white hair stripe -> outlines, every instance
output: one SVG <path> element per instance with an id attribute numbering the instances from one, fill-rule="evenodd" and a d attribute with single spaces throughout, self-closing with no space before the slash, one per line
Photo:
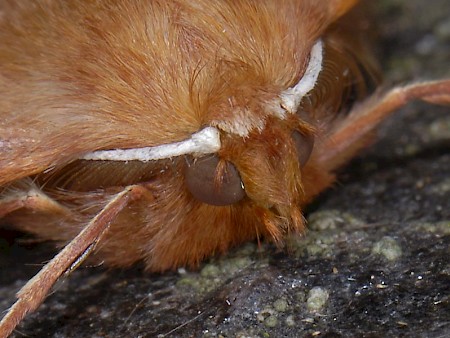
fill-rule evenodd
<path id="1" fill-rule="evenodd" d="M 116 161 L 131 161 L 135 160 L 143 162 L 165 159 L 186 154 L 208 154 L 217 152 L 221 146 L 220 137 L 218 129 L 214 127 L 206 127 L 193 135 L 188 139 L 183 141 L 150 147 L 126 149 L 104 150 L 92 152 L 85 155 L 80 159 L 89 160 Z"/>
<path id="2" fill-rule="evenodd" d="M 301 101 L 304 96 L 313 89 L 316 84 L 319 74 L 322 68 L 323 56 L 323 42 L 319 39 L 314 45 L 311 50 L 309 62 L 305 72 L 303 76 L 295 86 L 287 89 L 280 94 L 281 101 L 282 107 L 292 114 L 296 112 Z"/>
<path id="3" fill-rule="evenodd" d="M 209 154 L 217 152 L 221 148 L 220 135 L 218 129 L 214 127 L 206 127 L 193 135 L 188 139 L 178 142 L 150 147 L 126 149 L 104 150 L 92 152 L 85 155 L 80 159 L 89 160 L 116 161 L 131 161 L 135 160 L 145 162 L 155 160 L 159 160 L 187 154 Z M 281 104 L 284 109 L 291 113 L 295 113 L 303 97 L 314 88 L 320 72 L 322 68 L 323 56 L 323 43 L 319 39 L 312 47 L 309 60 L 308 65 L 303 76 L 295 86 L 287 89 L 280 94 Z"/>

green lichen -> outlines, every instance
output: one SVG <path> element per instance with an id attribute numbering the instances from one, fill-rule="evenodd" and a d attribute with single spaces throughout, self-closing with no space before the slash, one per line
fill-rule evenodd
<path id="1" fill-rule="evenodd" d="M 381 240 L 375 243 L 372 249 L 372 253 L 383 257 L 389 261 L 395 261 L 399 259 L 402 255 L 402 249 L 400 245 L 397 240 L 392 237 L 388 236 L 384 236 Z"/>
<path id="2" fill-rule="evenodd" d="M 279 298 L 281 299 L 277 299 L 273 304 L 274 309 L 279 312 L 286 312 L 289 306 L 289 305 L 286 299 L 284 298 Z"/>
<path id="3" fill-rule="evenodd" d="M 273 328 L 277 326 L 278 324 L 278 318 L 276 316 L 272 315 L 265 319 L 264 324 L 266 327 Z"/>
<path id="4" fill-rule="evenodd" d="M 290 315 L 286 317 L 285 322 L 286 326 L 290 327 L 294 327 L 296 324 L 296 323 L 295 319 L 293 315 Z"/>
<path id="5" fill-rule="evenodd" d="M 322 312 L 329 298 L 329 294 L 328 290 L 322 287 L 314 287 L 309 291 L 307 299 L 307 309 L 311 312 L 316 312 L 314 313 Z"/>
<path id="6" fill-rule="evenodd" d="M 331 230 L 341 228 L 344 226 L 344 225 L 354 227 L 360 226 L 365 223 L 350 213 L 342 212 L 338 210 L 330 209 L 332 210 L 324 210 L 316 212 L 312 214 L 308 217 L 308 227 L 310 230 L 319 231 Z"/>
<path id="7" fill-rule="evenodd" d="M 438 222 L 434 223 L 426 222 L 419 222 L 412 224 L 412 227 L 417 231 L 424 231 L 424 232 L 440 234 L 445 235 L 449 235 L 450 233 L 450 220 L 445 220 Z"/>

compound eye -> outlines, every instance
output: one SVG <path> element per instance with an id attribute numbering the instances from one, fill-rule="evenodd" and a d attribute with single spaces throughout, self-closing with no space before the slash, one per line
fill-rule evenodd
<path id="1" fill-rule="evenodd" d="M 234 204 L 241 200 L 245 195 L 244 186 L 237 169 L 231 162 L 219 159 L 217 155 L 210 155 L 195 159 L 191 157 L 186 157 L 187 163 L 185 171 L 185 179 L 188 189 L 195 198 L 200 201 L 211 205 L 222 206 Z"/>
<path id="2" fill-rule="evenodd" d="M 292 137 L 294 141 L 295 147 L 297 151 L 298 159 L 301 167 L 304 167 L 308 161 L 312 152 L 314 145 L 314 135 L 310 134 L 303 134 L 297 131 L 292 132 Z"/>

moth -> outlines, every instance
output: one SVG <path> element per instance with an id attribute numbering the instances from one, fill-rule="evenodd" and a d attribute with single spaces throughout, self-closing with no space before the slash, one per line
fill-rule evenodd
<path id="1" fill-rule="evenodd" d="M 138 1 L 103 0 L 75 3 L 53 0 L 25 1 L 1 0 L 0 5 L 0 216 L 2 224 L 57 243 L 62 250 L 17 293 L 17 301 L 0 321 L 0 337 L 7 337 L 27 314 L 37 309 L 58 279 L 74 270 L 88 258 L 115 267 L 127 267 L 141 260 L 149 271 L 162 271 L 182 266 L 196 267 L 205 257 L 226 252 L 229 248 L 245 241 L 264 238 L 281 246 L 287 234 L 304 232 L 305 226 L 302 209 L 316 196 L 334 182 L 335 171 L 370 143 L 377 125 L 403 105 L 417 99 L 439 104 L 450 104 L 450 80 L 422 82 L 370 94 L 370 87 L 378 82 L 377 67 L 366 41 L 366 25 L 355 0 L 202 0 Z"/>

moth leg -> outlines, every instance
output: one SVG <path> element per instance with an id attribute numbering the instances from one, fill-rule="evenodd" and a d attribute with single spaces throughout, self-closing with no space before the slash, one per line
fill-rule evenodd
<path id="1" fill-rule="evenodd" d="M 414 100 L 421 100 L 436 104 L 450 105 L 450 80 L 443 80 L 439 81 L 434 81 L 418 83 L 401 87 L 397 87 L 392 89 L 386 93 L 381 95 L 377 93 L 370 97 L 365 101 L 354 108 L 346 118 L 339 122 L 331 132 L 327 140 L 319 147 L 316 158 L 323 167 L 331 171 L 339 167 L 356 154 L 359 150 L 367 145 L 372 139 L 372 132 L 383 120 L 392 114 L 401 107 Z"/>
<path id="2" fill-rule="evenodd" d="M 36 211 L 40 211 L 59 214 L 67 215 L 71 214 L 70 210 L 65 207 L 49 197 L 45 194 L 37 189 L 33 189 L 13 194 L 4 198 L 0 200 L 0 218 L 1 218 L 10 213 L 19 209 L 24 208 Z"/>
<path id="3" fill-rule="evenodd" d="M 150 195 L 149 190 L 143 186 L 137 185 L 126 187 L 126 188 L 118 194 L 114 195 L 101 211 L 92 219 L 76 237 L 72 240 L 49 262 L 30 280 L 25 284 L 17 294 L 18 299 L 3 318 L 0 323 L 0 337 L 6 337 L 11 334 L 15 328 L 27 314 L 36 310 L 43 301 L 49 292 L 51 288 L 64 273 L 73 271 L 93 250 L 102 237 L 108 229 L 110 224 L 123 209 L 132 201 L 137 200 L 144 195 Z"/>

